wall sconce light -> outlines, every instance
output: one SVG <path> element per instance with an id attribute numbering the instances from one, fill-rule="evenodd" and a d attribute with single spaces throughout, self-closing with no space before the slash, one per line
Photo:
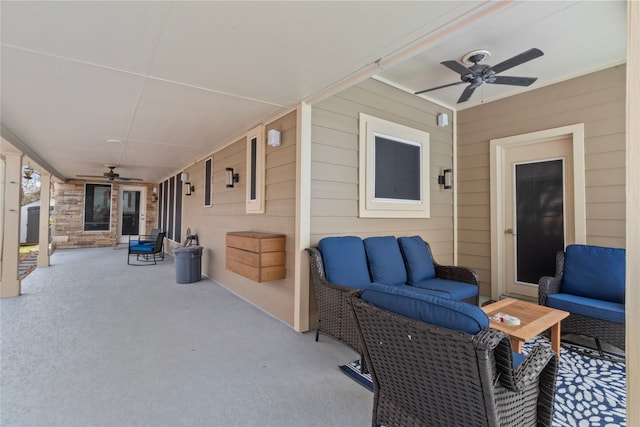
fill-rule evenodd
<path id="1" fill-rule="evenodd" d="M 443 185 L 444 190 L 445 189 L 451 189 L 452 187 L 452 169 L 444 169 L 443 171 L 443 175 L 439 175 L 438 178 L 438 184 Z"/>
<path id="2" fill-rule="evenodd" d="M 281 132 L 275 129 L 271 129 L 270 131 L 269 129 L 267 136 L 268 136 L 267 140 L 267 144 L 270 146 L 275 147 L 279 147 L 281 144 Z"/>
<path id="3" fill-rule="evenodd" d="M 192 195 L 193 192 L 195 188 L 190 182 L 185 182 L 185 195 L 188 196 Z"/>
<path id="4" fill-rule="evenodd" d="M 237 173 L 234 174 L 234 169 L 232 168 L 227 168 L 225 169 L 226 177 L 226 187 L 233 188 L 235 183 L 239 182 L 239 174 Z"/>
<path id="5" fill-rule="evenodd" d="M 438 127 L 444 127 L 448 126 L 449 122 L 448 114 L 446 113 L 439 113 L 437 116 L 437 123 Z"/>

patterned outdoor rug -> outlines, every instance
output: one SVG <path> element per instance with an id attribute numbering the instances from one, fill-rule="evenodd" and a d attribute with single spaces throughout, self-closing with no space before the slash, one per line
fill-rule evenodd
<path id="1" fill-rule="evenodd" d="M 626 426 L 626 371 L 623 357 L 608 353 L 609 359 L 591 357 L 587 354 L 598 355 L 597 350 L 562 341 L 561 362 L 559 366 L 556 384 L 555 407 L 552 426 L 587 427 L 599 427 Z M 348 364 L 339 367 L 347 375 L 363 386 L 373 391 L 373 386 L 370 375 L 360 373 L 360 360 L 355 360 Z M 523 346 L 523 352 L 527 353 L 533 345 L 538 343 L 549 346 L 549 340 L 544 337 L 539 337 Z"/>

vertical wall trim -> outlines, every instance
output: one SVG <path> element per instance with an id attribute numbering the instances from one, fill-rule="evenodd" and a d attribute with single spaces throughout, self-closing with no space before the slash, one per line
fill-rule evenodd
<path id="1" fill-rule="evenodd" d="M 294 329 L 299 332 L 309 331 L 309 301 L 310 293 L 308 256 L 304 249 L 310 246 L 310 216 L 311 194 L 311 126 L 312 110 L 310 104 L 302 103 L 297 108 L 296 167 L 296 203 L 295 226 L 295 269 L 294 285 L 295 289 L 294 296 Z"/>
<path id="2" fill-rule="evenodd" d="M 458 144 L 457 135 L 457 111 L 452 109 L 452 159 L 453 163 L 452 165 L 454 182 L 453 183 L 453 257 L 453 264 L 458 266 L 458 196 L 458 179 L 457 142 Z"/>
<path id="3" fill-rule="evenodd" d="M 637 261 L 640 257 L 640 225 L 637 220 L 640 216 L 640 170 L 637 166 L 640 162 L 640 123 L 637 119 L 640 115 L 640 3 L 635 1 L 627 1 L 628 16 L 627 37 L 627 65 L 626 76 L 627 82 L 626 131 L 626 248 L 626 356 L 627 380 L 626 384 L 627 402 L 638 402 L 640 398 L 640 367 L 637 362 L 640 355 L 640 337 L 636 321 L 640 315 L 640 287 L 631 284 L 637 285 L 640 278 L 640 267 Z M 640 425 L 640 405 L 627 405 L 627 425 Z"/>

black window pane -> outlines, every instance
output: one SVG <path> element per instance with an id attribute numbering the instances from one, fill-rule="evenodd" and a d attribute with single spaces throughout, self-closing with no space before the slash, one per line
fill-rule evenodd
<path id="1" fill-rule="evenodd" d="M 556 252 L 564 248 L 563 192 L 563 164 L 562 159 L 535 163 L 516 165 L 516 197 L 517 251 L 517 281 L 521 282 L 537 284 L 541 276 L 553 276 L 555 272 L 555 260 Z"/>
<path id="2" fill-rule="evenodd" d="M 110 230 L 111 205 L 111 185 L 107 184 L 85 184 L 85 191 L 84 220 L 84 231 L 106 231 Z"/>
<path id="3" fill-rule="evenodd" d="M 374 195 L 376 199 L 394 199 L 416 201 L 421 201 L 421 146 L 401 142 L 376 135 L 375 140 L 375 183 Z"/>

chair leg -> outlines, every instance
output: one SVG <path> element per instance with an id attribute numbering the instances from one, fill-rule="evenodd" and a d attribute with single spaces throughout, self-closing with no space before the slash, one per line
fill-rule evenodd
<path id="1" fill-rule="evenodd" d="M 601 357 L 603 357 L 605 356 L 601 346 L 600 340 L 599 339 L 594 337 L 597 349 Z"/>

